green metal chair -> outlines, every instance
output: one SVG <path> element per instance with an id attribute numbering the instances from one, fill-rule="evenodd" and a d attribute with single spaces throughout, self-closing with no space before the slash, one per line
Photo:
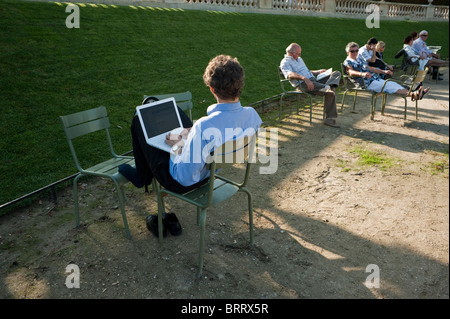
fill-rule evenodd
<path id="1" fill-rule="evenodd" d="M 252 196 L 250 192 L 246 186 L 250 175 L 251 164 L 255 162 L 255 156 L 256 134 L 236 141 L 231 141 L 224 144 L 215 150 L 208 160 L 207 168 L 210 170 L 210 177 L 208 183 L 194 190 L 184 194 L 175 193 L 161 187 L 157 181 L 153 178 L 153 188 L 156 193 L 158 205 L 158 216 L 159 238 L 161 244 L 163 241 L 163 236 L 162 219 L 165 212 L 164 201 L 164 196 L 170 195 L 193 205 L 197 207 L 197 223 L 200 227 L 200 235 L 198 265 L 198 277 L 202 276 L 206 214 L 207 208 L 218 204 L 231 197 L 239 191 L 244 192 L 248 195 L 249 225 L 250 229 L 250 244 L 253 245 L 253 219 Z M 216 170 L 219 169 L 232 166 L 238 163 L 244 163 L 246 166 L 242 184 L 237 182 L 216 174 Z"/>
<path id="2" fill-rule="evenodd" d="M 106 108 L 102 106 L 96 108 L 60 117 L 69 146 L 76 166 L 80 173 L 74 179 L 73 185 L 74 189 L 74 204 L 76 220 L 76 226 L 80 225 L 77 182 L 80 177 L 88 175 L 101 177 L 111 179 L 114 183 L 117 193 L 127 238 L 131 238 L 124 207 L 125 196 L 123 189 L 123 185 L 130 181 L 118 172 L 118 166 L 122 164 L 128 164 L 134 166 L 134 158 L 130 156 L 120 156 L 116 154 L 113 148 L 109 132 L 110 123 L 107 114 Z M 106 137 L 106 142 L 108 143 L 111 154 L 114 157 L 86 169 L 82 168 L 72 141 L 77 138 L 101 130 L 105 131 Z"/>
<path id="3" fill-rule="evenodd" d="M 312 121 L 313 103 L 312 105 L 313 94 L 308 93 L 305 91 L 299 86 L 298 85 L 298 90 L 288 90 L 285 85 L 289 85 L 287 86 L 292 89 L 292 85 L 291 85 L 289 80 L 285 78 L 283 73 L 280 68 L 279 66 L 278 68 L 278 72 L 282 93 L 280 94 L 279 113 L 279 120 L 281 120 L 281 114 L 282 104 L 284 96 L 291 94 L 292 95 L 297 95 L 297 115 L 299 112 L 299 98 L 301 95 L 306 96 L 309 98 L 310 102 L 310 123 L 312 123 Z M 325 119 L 325 110 L 324 108 L 323 116 Z"/>
<path id="4" fill-rule="evenodd" d="M 344 92 L 342 100 L 341 111 L 343 110 L 345 101 L 346 94 L 349 92 L 354 92 L 353 111 L 355 111 L 356 103 L 357 96 L 359 92 L 371 94 L 371 118 L 373 121 L 375 112 L 377 100 L 378 95 L 383 97 L 384 93 L 378 93 L 367 89 L 365 85 L 364 81 L 362 81 L 362 87 L 361 84 L 357 85 L 351 80 L 352 77 L 346 73 L 343 63 L 341 63 L 341 66 Z"/>
<path id="5" fill-rule="evenodd" d="M 175 100 L 178 107 L 189 114 L 189 117 L 192 122 L 192 111 L 193 107 L 192 98 L 192 94 L 189 90 L 185 92 L 169 94 L 155 95 L 144 95 L 144 99 L 151 96 L 151 97 L 155 97 L 159 100 L 165 99 L 166 98 L 173 97 Z"/>
<path id="6" fill-rule="evenodd" d="M 398 51 L 399 52 L 395 55 L 395 59 L 402 57 L 401 68 L 405 75 L 414 75 L 416 72 L 419 66 L 419 62 L 418 61 L 414 62 L 411 61 L 411 58 L 409 58 L 404 49 L 402 49 Z"/>
<path id="7" fill-rule="evenodd" d="M 425 68 L 425 70 L 417 70 L 415 74 L 411 76 L 406 75 L 402 75 L 405 82 L 401 83 L 410 87 L 409 89 L 408 96 L 401 95 L 394 93 L 390 93 L 384 92 L 384 85 L 381 91 L 384 95 L 383 94 L 381 113 L 383 116 L 386 104 L 387 96 L 390 95 L 397 97 L 400 97 L 404 99 L 404 121 L 407 117 L 407 100 L 410 94 L 415 87 L 416 86 L 424 81 L 428 71 L 428 68 Z M 415 114 L 417 120 L 418 118 L 418 100 L 415 100 Z"/>

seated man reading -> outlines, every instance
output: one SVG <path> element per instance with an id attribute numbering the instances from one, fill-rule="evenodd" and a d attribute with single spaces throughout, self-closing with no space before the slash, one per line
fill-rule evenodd
<path id="1" fill-rule="evenodd" d="M 290 80 L 292 86 L 300 90 L 299 86 L 307 92 L 322 96 L 325 96 L 325 108 L 326 118 L 323 124 L 334 127 L 340 127 L 336 122 L 337 115 L 336 100 L 334 89 L 339 85 L 341 74 L 339 71 L 335 71 L 331 74 L 317 81 L 315 76 L 326 71 L 325 69 L 310 71 L 306 66 L 301 56 L 301 47 L 296 43 L 291 43 L 286 49 L 286 54 L 280 64 L 280 68 L 286 79 Z"/>

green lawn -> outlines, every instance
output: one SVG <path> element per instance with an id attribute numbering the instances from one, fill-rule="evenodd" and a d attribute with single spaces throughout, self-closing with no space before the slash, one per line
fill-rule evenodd
<path id="1" fill-rule="evenodd" d="M 0 205 L 76 172 L 58 116 L 103 105 L 107 107 L 112 124 L 111 133 L 117 152 L 121 153 L 131 150 L 129 126 L 135 107 L 140 104 L 143 94 L 159 94 L 190 90 L 194 98 L 194 119 L 204 116 L 206 108 L 215 101 L 202 81 L 203 71 L 210 59 L 218 54 L 227 54 L 238 57 L 246 72 L 246 86 L 241 100 L 246 105 L 280 93 L 276 69 L 287 45 L 297 41 L 303 48 L 302 56 L 311 69 L 332 67 L 337 70 L 346 55 L 344 49 L 349 40 L 364 44 L 371 35 L 386 42 L 385 59 L 391 63 L 401 63 L 392 57 L 402 46 L 402 40 L 412 30 L 426 29 L 430 32 L 429 44 L 442 45 L 441 56 L 448 57 L 448 23 L 387 22 L 382 20 L 380 29 L 367 29 L 363 20 L 226 13 L 199 11 L 134 9 L 130 7 L 80 7 L 80 29 L 69 29 L 65 27 L 66 16 L 65 7 L 52 3 L 12 1 L 0 0 L 0 151 L 1 174 Z M 92 150 L 86 160 L 93 162 L 98 161 L 100 152 L 93 144 L 86 146 L 86 150 Z"/>

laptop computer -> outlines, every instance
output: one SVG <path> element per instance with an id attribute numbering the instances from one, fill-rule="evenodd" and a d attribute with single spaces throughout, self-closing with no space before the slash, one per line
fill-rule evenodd
<path id="1" fill-rule="evenodd" d="M 172 147 L 165 143 L 166 135 L 170 133 L 175 133 L 179 134 L 183 128 L 183 126 L 175 100 L 173 97 L 141 105 L 136 107 L 137 114 L 140 121 L 147 144 L 167 152 L 173 154 Z"/>

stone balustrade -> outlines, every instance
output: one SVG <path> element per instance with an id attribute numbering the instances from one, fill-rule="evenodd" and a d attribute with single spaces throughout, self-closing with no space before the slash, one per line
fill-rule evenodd
<path id="1" fill-rule="evenodd" d="M 444 6 L 424 5 L 397 3 L 386 2 L 383 0 L 378 1 L 368 0 L 78 0 L 74 2 L 98 2 L 107 4 L 138 5 L 146 5 L 160 7 L 205 10 L 213 10 L 233 12 L 261 13 L 270 14 L 302 15 L 317 16 L 352 18 L 365 18 L 369 14 L 366 10 L 367 6 L 371 4 L 378 6 L 380 15 L 380 19 L 397 20 L 430 21 L 449 21 L 449 6 Z"/>
<path id="2" fill-rule="evenodd" d="M 377 5 L 380 9 L 380 18 L 401 20 L 407 19 L 419 21 L 449 21 L 449 6 L 420 5 L 397 3 L 393 3 L 382 1 L 358 0 L 152 0 L 163 3 L 177 3 L 187 5 L 193 8 L 225 8 L 232 9 L 231 11 L 272 13 L 279 14 L 289 14 L 318 15 L 338 17 L 350 17 L 355 18 L 367 16 L 366 7 L 370 4 Z"/>

